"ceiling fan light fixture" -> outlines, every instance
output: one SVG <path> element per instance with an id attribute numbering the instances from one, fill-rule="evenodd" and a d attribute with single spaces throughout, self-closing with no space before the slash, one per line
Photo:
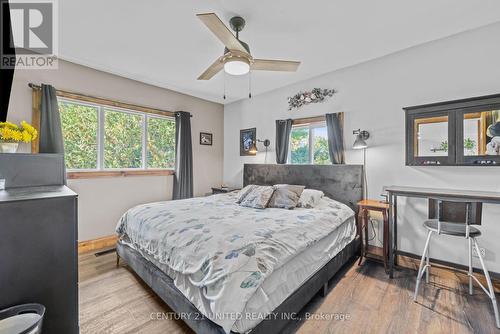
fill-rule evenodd
<path id="1" fill-rule="evenodd" d="M 255 71 L 269 71 L 296 72 L 300 62 L 295 61 L 264 59 L 256 59 L 251 55 L 249 45 L 239 39 L 239 34 L 245 26 L 245 21 L 242 17 L 236 16 L 229 21 L 231 28 L 236 32 L 235 36 L 215 13 L 201 13 L 196 15 L 205 25 L 224 45 L 224 54 L 211 64 L 198 78 L 198 80 L 209 80 L 223 69 L 225 73 L 236 76 L 248 74 L 250 70 Z"/>
<path id="2" fill-rule="evenodd" d="M 244 75 L 248 73 L 250 69 L 250 64 L 248 60 L 244 58 L 239 57 L 235 58 L 230 58 L 225 61 L 224 66 L 224 71 L 229 74 L 238 76 L 239 75 Z"/>

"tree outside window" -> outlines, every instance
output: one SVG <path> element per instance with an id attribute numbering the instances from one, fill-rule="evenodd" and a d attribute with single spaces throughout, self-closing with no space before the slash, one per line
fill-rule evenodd
<path id="1" fill-rule="evenodd" d="M 64 142 L 66 166 L 68 170 L 104 170 L 137 169 L 173 169 L 175 164 L 175 120 L 171 117 L 120 109 L 116 109 L 95 104 L 63 99 L 59 99 L 59 104 Z"/>
<path id="2" fill-rule="evenodd" d="M 288 162 L 292 164 L 331 164 L 328 151 L 328 142 L 327 131 L 325 123 L 317 123 L 313 124 L 300 126 L 295 126 L 291 129 L 289 155 Z"/>

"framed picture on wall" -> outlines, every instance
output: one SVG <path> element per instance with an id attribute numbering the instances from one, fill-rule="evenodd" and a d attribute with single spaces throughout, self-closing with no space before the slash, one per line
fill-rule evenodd
<path id="1" fill-rule="evenodd" d="M 213 134 L 210 133 L 200 132 L 200 145 L 207 145 L 211 146 L 212 144 Z"/>
<path id="2" fill-rule="evenodd" d="M 256 128 L 248 128 L 250 129 L 246 129 L 240 130 L 240 156 L 254 156 L 257 154 L 255 153 L 251 153 L 250 150 L 253 145 L 256 141 Z"/>

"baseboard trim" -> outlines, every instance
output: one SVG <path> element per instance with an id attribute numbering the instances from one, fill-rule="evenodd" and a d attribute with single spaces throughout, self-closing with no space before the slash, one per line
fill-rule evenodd
<path id="1" fill-rule="evenodd" d="M 112 247 L 116 246 L 117 239 L 118 239 L 117 235 L 109 235 L 111 236 L 107 236 L 95 239 L 83 241 L 78 242 L 78 254 L 86 253 L 89 252 L 99 250 L 110 247 Z"/>

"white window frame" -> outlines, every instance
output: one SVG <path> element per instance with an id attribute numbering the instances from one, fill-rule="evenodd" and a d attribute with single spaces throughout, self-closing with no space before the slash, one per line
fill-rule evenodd
<path id="1" fill-rule="evenodd" d="M 323 122 L 319 122 L 304 124 L 296 125 L 292 125 L 292 130 L 291 128 L 289 143 L 287 160 L 287 164 L 292 164 L 291 159 L 291 132 L 295 129 L 308 129 L 308 138 L 309 156 L 309 162 L 301 165 L 314 164 L 314 160 L 313 139 L 313 130 L 317 128 L 321 128 L 325 127 L 326 129 L 326 121 Z"/>
<path id="2" fill-rule="evenodd" d="M 171 120 L 175 122 L 175 118 L 170 116 L 164 116 L 156 114 L 138 111 L 117 107 L 82 101 L 76 99 L 72 99 L 64 97 L 58 97 L 58 103 L 69 103 L 96 108 L 98 113 L 97 142 L 97 168 L 93 169 L 68 169 L 67 172 L 83 172 L 130 171 L 156 171 L 173 170 L 173 168 L 149 168 L 147 165 L 147 156 L 148 152 L 147 148 L 148 128 L 148 120 L 151 118 Z M 105 114 L 106 110 L 114 112 L 119 112 L 128 114 L 141 116 L 142 126 L 141 140 L 142 152 L 141 167 L 137 168 L 105 168 L 104 163 L 104 151 L 105 135 L 104 131 L 105 119 Z"/>

